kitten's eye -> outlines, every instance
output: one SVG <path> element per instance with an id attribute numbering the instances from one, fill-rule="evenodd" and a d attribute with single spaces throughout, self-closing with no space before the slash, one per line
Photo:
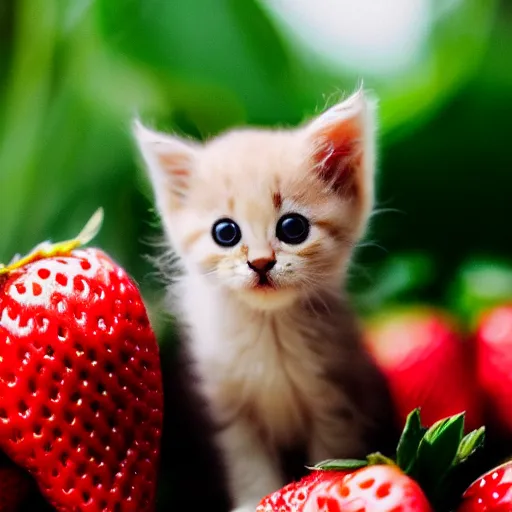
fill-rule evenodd
<path id="1" fill-rule="evenodd" d="M 287 214 L 280 218 L 276 227 L 276 235 L 279 240 L 288 244 L 299 244 L 306 240 L 309 234 L 310 227 L 309 222 L 305 217 L 299 214 Z"/>
<path id="2" fill-rule="evenodd" d="M 228 218 L 224 218 L 219 220 L 213 225 L 212 232 L 212 236 L 215 242 L 219 245 L 225 247 L 232 247 L 236 245 L 240 241 L 241 237 L 241 231 L 238 225 L 232 220 Z"/>

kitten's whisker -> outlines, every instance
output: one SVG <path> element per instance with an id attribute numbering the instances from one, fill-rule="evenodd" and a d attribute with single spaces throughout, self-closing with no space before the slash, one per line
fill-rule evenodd
<path id="1" fill-rule="evenodd" d="M 371 218 L 382 215 L 383 214 L 394 213 L 399 214 L 406 215 L 406 212 L 402 210 L 394 208 L 376 208 L 371 212 L 370 217 Z"/>
<path id="2" fill-rule="evenodd" d="M 218 273 L 218 269 L 216 268 L 215 268 L 201 272 L 201 275 L 206 276 L 208 276 L 213 275 Z"/>
<path id="3" fill-rule="evenodd" d="M 367 268 L 360 264 L 353 264 L 347 272 L 347 280 L 350 280 L 358 276 L 362 276 L 366 280 L 368 284 L 373 284 L 375 281 L 375 277 Z"/>
<path id="4" fill-rule="evenodd" d="M 312 312 L 314 313 L 317 319 L 321 319 L 325 313 L 330 313 L 330 309 L 327 304 L 321 296 L 322 295 L 315 290 L 313 290 L 308 297 L 308 303 Z M 319 306 L 323 306 L 324 312 L 316 308 Z M 313 298 L 315 298 L 316 302 L 313 302 Z"/>
<path id="5" fill-rule="evenodd" d="M 385 253 L 389 253 L 388 249 L 387 249 L 376 242 L 374 241 L 368 240 L 360 243 L 356 245 L 356 250 L 357 250 L 370 247 L 374 247 L 379 249 L 385 252 Z"/>
<path id="6" fill-rule="evenodd" d="M 308 309 L 312 312 L 316 319 L 319 319 L 320 317 L 319 313 L 318 312 L 315 307 L 311 297 L 308 293 L 306 296 L 306 303 L 308 307 Z"/>

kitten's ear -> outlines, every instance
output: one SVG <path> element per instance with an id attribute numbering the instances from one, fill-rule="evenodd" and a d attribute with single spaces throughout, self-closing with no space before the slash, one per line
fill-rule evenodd
<path id="1" fill-rule="evenodd" d="M 136 120 L 133 126 L 134 134 L 140 150 L 145 162 L 159 208 L 164 210 L 180 208 L 186 198 L 193 172 L 197 149 L 196 145 L 178 137 L 166 135 L 149 129 Z"/>
<path id="2" fill-rule="evenodd" d="M 361 213 L 363 222 L 370 212 L 373 205 L 375 158 L 375 118 L 376 102 L 367 98 L 364 92 L 361 88 L 354 95 L 332 107 L 316 118 L 306 126 L 307 142 L 310 146 L 314 165 L 313 170 L 330 186 L 342 196 L 354 201 Z"/>

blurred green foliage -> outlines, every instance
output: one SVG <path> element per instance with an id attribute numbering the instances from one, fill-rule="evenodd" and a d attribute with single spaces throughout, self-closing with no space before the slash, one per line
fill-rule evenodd
<path id="1" fill-rule="evenodd" d="M 429 7 L 422 26 L 426 38 L 405 66 L 377 72 L 356 67 L 358 46 L 354 44 L 352 61 L 344 62 L 333 47 L 330 60 L 310 47 L 299 29 L 273 10 L 271 1 L 243 0 L 44 0 L 4 0 L 0 5 L 0 210 L 1 228 L 0 261 L 27 250 L 44 238 L 61 239 L 76 233 L 98 205 L 106 209 L 106 222 L 97 242 L 115 256 L 140 282 L 151 307 L 159 297 L 159 287 L 148 277 L 152 267 L 142 256 L 155 250 L 150 242 L 159 235 L 158 222 L 151 208 L 151 194 L 130 136 L 130 121 L 137 113 L 152 125 L 202 138 L 243 123 L 272 125 L 295 124 L 325 106 L 327 100 L 341 91 L 352 92 L 361 79 L 379 97 L 381 108 L 379 184 L 379 210 L 374 219 L 368 242 L 362 245 L 352 272 L 352 287 L 363 310 L 374 310 L 393 293 L 428 300 L 441 301 L 461 262 L 476 255 L 509 257 L 512 252 L 512 237 L 508 235 L 508 219 L 511 213 L 512 155 L 509 146 L 512 109 L 512 8 L 507 0 L 425 0 L 416 4 Z M 339 2 L 347 9 L 358 9 L 358 2 Z M 391 23 L 397 13 L 391 12 L 381 23 Z M 324 21 L 333 24 L 343 10 Z"/>

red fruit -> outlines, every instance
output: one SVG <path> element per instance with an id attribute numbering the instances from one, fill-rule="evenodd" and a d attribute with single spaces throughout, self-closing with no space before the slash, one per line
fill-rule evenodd
<path id="1" fill-rule="evenodd" d="M 476 339 L 477 361 L 477 373 L 479 382 L 489 406 L 489 410 L 504 431 L 512 432 L 512 305 L 505 305 L 493 309 L 485 314 L 480 320 L 477 328 Z"/>
<path id="2" fill-rule="evenodd" d="M 325 484 L 331 484 L 342 479 L 347 475 L 347 471 L 326 471 L 318 470 L 313 472 L 299 481 L 291 483 L 264 498 L 259 505 L 256 512 L 271 512 L 276 511 L 281 512 L 285 512 L 289 511 L 298 512 L 302 511 L 305 503 L 309 500 L 310 495 L 315 489 L 320 488 Z"/>
<path id="3" fill-rule="evenodd" d="M 472 358 L 467 345 L 462 341 L 455 324 L 448 316 L 433 309 L 424 308 L 407 310 L 378 317 L 367 326 L 366 333 L 367 348 L 387 378 L 400 423 L 403 425 L 410 411 L 420 406 L 423 423 L 428 426 L 443 418 L 466 411 L 466 429 L 476 428 L 481 424 L 480 401 L 472 368 Z"/>
<path id="4" fill-rule="evenodd" d="M 0 271 L 0 448 L 18 465 L 28 470 L 34 477 L 43 495 L 59 512 L 153 511 L 162 421 L 162 390 L 158 348 L 139 292 L 126 273 L 105 254 L 97 249 L 73 250 L 79 243 L 70 242 L 54 246 L 45 245 L 28 257 Z"/>
<path id="5" fill-rule="evenodd" d="M 390 465 L 374 465 L 357 470 L 349 474 L 336 471 L 317 471 L 299 482 L 291 484 L 263 499 L 255 512 L 417 512 L 433 512 L 425 496 L 417 483 L 402 472 L 398 467 Z"/>
<path id="6" fill-rule="evenodd" d="M 512 463 L 508 462 L 490 471 L 479 478 L 468 488 L 464 494 L 462 503 L 458 509 L 458 512 L 508 512 L 512 511 Z"/>

